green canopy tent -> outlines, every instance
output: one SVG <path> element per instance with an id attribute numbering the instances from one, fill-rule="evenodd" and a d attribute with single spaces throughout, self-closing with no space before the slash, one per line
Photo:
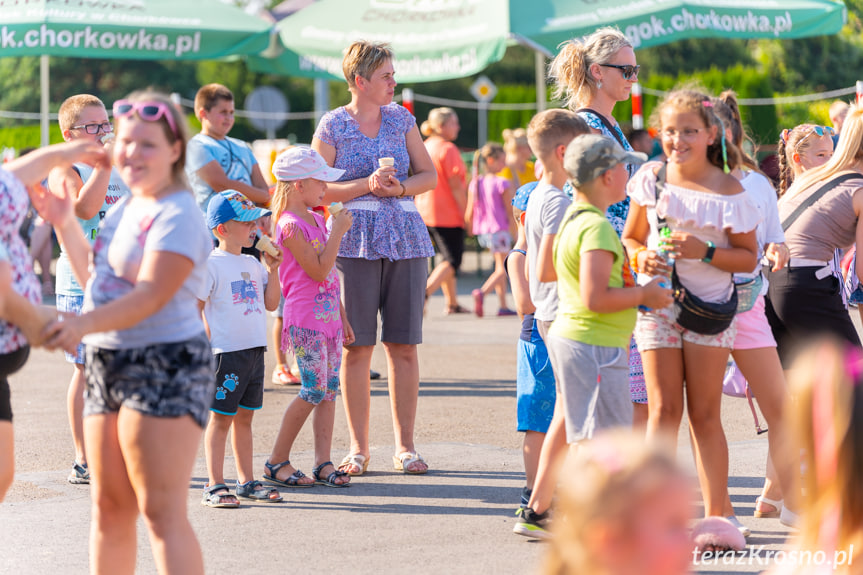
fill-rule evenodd
<path id="1" fill-rule="evenodd" d="M 509 21 L 506 0 L 440 0 L 433 2 L 394 0 L 322 0 L 303 8 L 280 20 L 276 25 L 284 49 L 276 58 L 252 57 L 248 59 L 250 68 L 259 72 L 343 80 L 341 65 L 344 49 L 356 39 L 387 42 L 392 45 L 396 57 L 394 63 L 399 80 L 403 82 L 436 81 L 473 75 L 503 57 L 507 46 Z"/>
<path id="2" fill-rule="evenodd" d="M 629 36 L 636 49 L 687 38 L 720 37 L 753 38 L 795 38 L 838 33 L 846 19 L 846 7 L 840 0 L 770 0 L 759 2 L 740 0 L 552 0 L 439 0 L 428 2 L 405 0 L 317 0 L 276 23 L 283 50 L 273 58 L 249 57 L 250 68 L 260 72 L 342 80 L 341 63 L 343 50 L 353 41 L 360 39 L 390 42 L 396 55 L 394 65 L 399 81 L 405 83 L 441 80 L 473 75 L 503 57 L 507 44 L 518 43 L 536 50 L 537 103 L 541 110 L 545 104 L 545 57 L 553 55 L 561 41 L 588 34 L 600 26 L 616 25 Z"/>
<path id="3" fill-rule="evenodd" d="M 15 3 L 0 2 L 0 57 L 25 56 L 40 56 L 42 145 L 48 144 L 48 60 L 50 56 L 157 60 L 174 59 L 190 60 L 217 59 L 230 56 L 260 53 L 270 46 L 272 24 L 233 6 L 217 0 L 113 0 L 109 2 L 61 2 L 54 0 L 29 0 Z"/>
<path id="4" fill-rule="evenodd" d="M 837 33 L 845 23 L 847 15 L 844 2 L 831 0 L 772 0 L 757 2 L 742 0 L 608 0 L 599 3 L 582 0 L 509 0 L 510 31 L 517 37 L 525 37 L 553 52 L 559 44 L 575 36 L 583 36 L 604 25 L 615 25 L 628 36 L 636 49 L 658 45 L 678 40 L 716 37 L 727 38 L 776 38 L 789 39 Z"/>

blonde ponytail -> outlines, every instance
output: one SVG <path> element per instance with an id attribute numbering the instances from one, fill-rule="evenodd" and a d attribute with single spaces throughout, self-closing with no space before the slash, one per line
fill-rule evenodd
<path id="1" fill-rule="evenodd" d="M 632 47 L 631 43 L 621 31 L 614 27 L 604 27 L 581 39 L 573 39 L 563 44 L 558 54 L 552 61 L 549 67 L 549 79 L 554 81 L 553 98 L 564 102 L 564 106 L 574 111 L 584 106 L 598 87 L 595 78 L 588 72 L 593 64 L 607 64 L 622 47 Z"/>

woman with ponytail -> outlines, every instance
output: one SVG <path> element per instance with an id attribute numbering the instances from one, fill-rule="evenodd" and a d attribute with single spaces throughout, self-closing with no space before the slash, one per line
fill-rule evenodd
<path id="1" fill-rule="evenodd" d="M 633 84 L 637 82 L 639 69 L 632 44 L 619 29 L 611 27 L 603 27 L 583 39 L 573 39 L 564 44 L 550 66 L 549 77 L 555 81 L 553 97 L 564 101 L 564 105 L 577 113 L 595 133 L 602 134 L 615 139 L 625 151 L 634 151 L 612 114 L 615 103 L 629 99 Z M 633 338 L 630 348 L 630 393 L 633 404 L 633 423 L 635 428 L 644 428 L 647 420 L 647 395 L 641 359 Z M 606 216 L 618 234 L 622 233 L 629 209 L 630 201 L 629 197 L 609 207 Z M 630 178 L 636 172 L 637 166 L 626 165 Z"/>
<path id="2" fill-rule="evenodd" d="M 860 347 L 860 339 L 843 302 L 840 281 L 833 273 L 831 262 L 837 249 L 846 249 L 863 239 L 863 226 L 859 217 L 863 208 L 863 109 L 852 105 L 844 124 L 837 149 L 826 164 L 801 172 L 779 201 L 779 215 L 782 222 L 790 255 L 789 266 L 776 271 L 765 270 L 769 282 L 766 310 L 784 368 L 790 367 L 795 349 L 814 336 L 828 334 Z M 809 126 L 807 139 L 828 134 L 828 130 L 819 126 Z M 858 259 L 853 272 L 863 278 L 863 260 Z M 789 159 L 789 143 L 794 143 L 790 132 L 786 137 L 785 157 Z M 794 145 L 795 155 L 804 141 L 802 137 Z"/>
<path id="3" fill-rule="evenodd" d="M 460 125 L 456 113 L 451 107 L 433 108 L 419 130 L 427 138 L 424 143 L 437 172 L 437 186 L 429 192 L 416 196 L 415 203 L 443 260 L 429 274 L 426 285 L 426 299 L 441 288 L 446 303 L 445 314 L 468 313 L 467 309 L 457 303 L 457 277 L 462 259 L 465 238 L 464 219 L 467 197 L 466 175 L 467 169 L 454 142 L 459 133 Z"/>

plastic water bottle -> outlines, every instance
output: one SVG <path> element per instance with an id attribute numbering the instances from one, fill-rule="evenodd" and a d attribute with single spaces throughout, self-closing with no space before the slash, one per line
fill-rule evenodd
<path id="1" fill-rule="evenodd" d="M 670 244 L 671 230 L 667 227 L 662 229 L 660 236 L 661 236 L 660 243 L 657 253 L 669 267 L 673 267 L 675 262 L 674 253 L 669 248 Z M 664 278 L 659 283 L 660 286 L 664 288 L 670 288 L 671 286 L 670 281 Z M 648 312 L 652 311 L 652 309 L 642 305 L 638 306 L 638 311 Z"/>
<path id="2" fill-rule="evenodd" d="M 664 278 L 659 282 L 659 286 L 668 289 L 671 287 L 670 282 Z M 639 305 L 637 310 L 644 312 L 649 312 L 653 309 L 643 305 Z"/>
<path id="3" fill-rule="evenodd" d="M 671 229 L 666 227 L 662 231 L 660 235 L 661 236 L 659 248 L 657 251 L 658 253 L 669 267 L 673 267 L 675 260 L 674 254 L 670 247 Z"/>

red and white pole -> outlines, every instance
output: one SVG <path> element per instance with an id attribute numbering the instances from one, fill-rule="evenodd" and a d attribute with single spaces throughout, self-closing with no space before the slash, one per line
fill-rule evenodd
<path id="1" fill-rule="evenodd" d="M 402 106 L 404 107 L 414 115 L 415 115 L 414 102 L 414 93 L 412 89 L 406 88 L 402 90 Z"/>
<path id="2" fill-rule="evenodd" d="M 633 129 L 644 129 L 644 124 L 642 108 L 642 92 L 640 84 L 637 82 L 632 85 L 631 97 L 632 103 L 632 125 Z M 858 87 L 858 98 L 859 96 L 859 85 Z"/>
<path id="3" fill-rule="evenodd" d="M 856 102 L 859 106 L 861 102 L 861 99 L 863 99 L 863 81 L 857 81 L 856 84 Z"/>

